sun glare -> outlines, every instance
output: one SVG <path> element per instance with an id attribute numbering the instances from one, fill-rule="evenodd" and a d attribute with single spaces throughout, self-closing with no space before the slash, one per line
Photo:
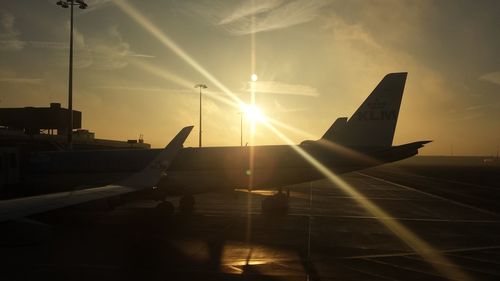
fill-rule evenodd
<path id="1" fill-rule="evenodd" d="M 266 121 L 266 117 L 258 106 L 252 104 L 250 105 L 243 105 L 242 108 L 245 115 L 249 120 L 253 122 L 257 121 L 262 122 Z"/>
<path id="2" fill-rule="evenodd" d="M 260 108 L 255 105 L 255 83 L 251 83 L 251 96 L 249 105 L 243 104 L 237 96 L 217 79 L 167 36 L 158 27 L 126 1 L 119 1 L 115 0 L 114 3 L 139 24 L 153 35 L 165 46 L 176 54 L 214 85 L 225 93 L 236 104 L 242 104 L 241 109 L 251 122 L 249 138 L 250 143 L 249 154 L 249 188 L 250 192 L 253 185 L 254 150 L 255 126 L 257 121 L 261 122 L 285 142 L 336 186 L 349 195 L 368 211 L 417 253 L 448 278 L 456 280 L 470 280 L 469 276 L 456 266 L 444 255 L 399 222 L 354 188 L 344 181 L 306 151 L 300 146 L 294 145 L 291 140 L 270 123 L 274 123 L 288 129 L 299 131 L 291 126 L 266 118 Z M 252 198 L 248 192 L 247 211 L 247 243 L 251 243 L 251 214 L 250 209 Z M 173 80 L 182 85 L 186 84 L 186 80 L 168 73 L 161 76 L 167 79 Z M 255 40 L 252 32 L 252 73 L 255 69 Z M 254 72 L 250 77 L 252 82 L 256 82 L 258 77 Z M 151 69 L 154 73 L 156 69 Z"/>
<path id="3" fill-rule="evenodd" d="M 258 80 L 258 77 L 255 73 L 251 75 L 251 79 L 254 83 L 255 82 Z"/>

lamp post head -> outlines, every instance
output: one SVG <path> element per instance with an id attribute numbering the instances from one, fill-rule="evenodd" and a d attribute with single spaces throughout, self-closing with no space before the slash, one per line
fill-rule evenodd
<path id="1" fill-rule="evenodd" d="M 59 1 L 55 4 L 62 7 L 63 8 L 68 8 L 69 6 L 69 4 L 65 1 Z"/>
<path id="2" fill-rule="evenodd" d="M 208 87 L 204 84 L 197 84 L 193 87 L 198 88 L 207 89 Z"/>
<path id="3" fill-rule="evenodd" d="M 80 9 L 85 9 L 89 6 L 82 0 L 58 0 L 60 1 L 56 2 L 56 5 L 60 6 L 63 8 L 69 8 L 70 4 L 71 6 L 78 5 Z"/>
<path id="4" fill-rule="evenodd" d="M 74 2 L 76 2 L 79 6 L 80 9 L 85 9 L 89 6 L 82 0 L 74 0 Z"/>

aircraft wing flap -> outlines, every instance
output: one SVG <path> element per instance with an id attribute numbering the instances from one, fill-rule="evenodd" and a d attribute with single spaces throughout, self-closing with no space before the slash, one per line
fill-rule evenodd
<path id="1" fill-rule="evenodd" d="M 0 201 L 0 222 L 48 211 L 83 203 L 115 196 L 151 187 L 157 183 L 164 174 L 166 170 L 177 154 L 193 127 L 189 126 L 182 129 L 156 158 L 141 171 L 117 183 L 104 186 L 71 191 L 41 195 Z"/>
<path id="2" fill-rule="evenodd" d="M 63 192 L 15 199 L 0 201 L 0 221 L 8 220 L 48 211 L 79 204 L 95 200 L 102 199 L 134 191 L 136 189 L 129 187 L 118 185 L 108 185 L 106 186 L 80 190 L 69 192 Z"/>

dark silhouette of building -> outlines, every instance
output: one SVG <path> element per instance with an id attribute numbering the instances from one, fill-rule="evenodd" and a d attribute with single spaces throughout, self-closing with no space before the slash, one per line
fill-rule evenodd
<path id="1" fill-rule="evenodd" d="M 61 107 L 60 103 L 51 103 L 49 107 L 0 108 L 0 147 L 17 147 L 29 151 L 61 150 L 65 148 L 67 142 L 68 118 L 69 110 Z M 88 149 L 126 149 L 135 148 L 146 149 L 151 148 L 149 144 L 143 142 L 142 137 L 137 140 L 122 141 L 101 139 L 96 139 L 94 133 L 88 130 L 82 129 L 82 112 L 73 110 L 73 148 L 77 150 Z"/>
<path id="2" fill-rule="evenodd" d="M 49 107 L 35 107 L 13 108 L 0 108 L 0 125 L 10 130 L 22 130 L 27 135 L 38 135 L 44 132 L 50 134 L 67 135 L 68 125 L 67 121 L 70 110 L 61 107 L 60 103 L 51 103 Z M 81 128 L 82 112 L 73 110 L 73 129 Z"/>

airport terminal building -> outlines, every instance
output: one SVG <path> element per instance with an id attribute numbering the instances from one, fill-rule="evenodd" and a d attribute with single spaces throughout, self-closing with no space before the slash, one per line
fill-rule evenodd
<path id="1" fill-rule="evenodd" d="M 21 168 L 23 164 L 33 152 L 54 151 L 61 151 L 65 150 L 67 146 L 68 118 L 69 110 L 61 107 L 60 103 L 51 103 L 49 107 L 0 108 L 0 192 L 8 185 L 16 185 L 21 179 Z M 73 110 L 73 150 L 100 150 L 123 149 L 149 149 L 150 145 L 144 142 L 142 138 L 123 141 L 115 140 L 101 139 L 95 138 L 95 133 L 82 128 L 82 112 Z"/>
<path id="2" fill-rule="evenodd" d="M 66 145 L 67 140 L 68 122 L 67 124 L 69 110 L 61 107 L 60 103 L 51 103 L 49 107 L 0 108 L 0 147 L 23 147 L 32 151 L 41 151 L 62 150 Z M 150 144 L 144 143 L 143 139 L 122 141 L 102 139 L 96 139 L 94 133 L 82 128 L 82 112 L 73 110 L 73 147 L 75 150 L 96 149 L 146 149 L 150 148 Z"/>

